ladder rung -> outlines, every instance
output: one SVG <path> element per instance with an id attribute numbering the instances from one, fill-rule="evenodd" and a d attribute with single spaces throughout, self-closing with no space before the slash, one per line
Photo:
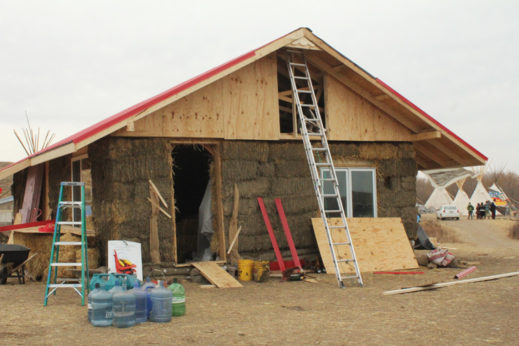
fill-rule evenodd
<path id="1" fill-rule="evenodd" d="M 69 283 L 63 283 L 59 284 L 49 284 L 48 286 L 51 288 L 69 287 L 75 287 L 77 288 L 82 287 L 81 283 L 77 283 L 73 284 Z"/>
<path id="2" fill-rule="evenodd" d="M 324 134 L 320 133 L 313 133 L 309 132 L 308 135 L 311 136 L 321 136 Z"/>
<path id="3" fill-rule="evenodd" d="M 310 94 L 313 92 L 310 90 L 297 89 L 298 94 L 299 93 L 303 93 Z"/>
<path id="4" fill-rule="evenodd" d="M 80 221 L 60 221 L 55 223 L 58 223 L 56 224 L 63 225 L 76 225 L 81 226 L 82 224 L 82 222 Z"/>
<path id="5" fill-rule="evenodd" d="M 311 108 L 310 107 L 314 108 L 317 107 L 313 104 L 300 104 L 301 107 L 307 107 Z"/>
<path id="6" fill-rule="evenodd" d="M 312 148 L 311 150 L 316 151 L 325 151 L 329 150 L 327 148 L 317 147 L 316 148 Z"/>
<path id="7" fill-rule="evenodd" d="M 343 276 L 342 278 L 343 280 L 348 279 L 357 278 L 359 277 L 355 275 L 352 275 L 348 276 Z"/>
<path id="8" fill-rule="evenodd" d="M 61 205 L 80 205 L 83 203 L 80 201 L 62 201 L 58 203 Z"/>
<path id="9" fill-rule="evenodd" d="M 325 197 L 338 197 L 338 195 L 336 194 L 323 194 L 320 196 Z"/>
<path id="10" fill-rule="evenodd" d="M 297 79 L 303 80 L 307 80 L 309 79 L 305 76 L 295 76 L 292 78 Z"/>
<path id="11" fill-rule="evenodd" d="M 354 262 L 355 262 L 355 259 L 338 259 L 337 262 L 345 263 Z"/>
<path id="12" fill-rule="evenodd" d="M 64 186 L 82 186 L 86 183 L 82 182 L 61 182 L 61 185 Z"/>
<path id="13" fill-rule="evenodd" d="M 331 244 L 335 245 L 349 245 L 352 243 L 348 242 L 336 242 Z"/>
<path id="14" fill-rule="evenodd" d="M 315 163 L 316 166 L 331 166 L 331 163 Z"/>
<path id="15" fill-rule="evenodd" d="M 339 213 L 342 211 L 340 210 L 324 210 L 325 213 Z"/>
<path id="16" fill-rule="evenodd" d="M 306 67 L 306 64 L 302 63 L 297 63 L 289 62 L 290 66 Z"/>
<path id="17" fill-rule="evenodd" d="M 335 225 L 331 226 L 327 226 L 331 229 L 344 229 L 347 227 L 344 225 Z"/>
<path id="18" fill-rule="evenodd" d="M 77 266 L 81 267 L 82 265 L 82 263 L 68 262 L 54 262 L 56 263 L 51 263 L 51 266 L 55 267 L 72 266 Z"/>
<path id="19" fill-rule="evenodd" d="M 61 245 L 59 246 L 68 245 L 73 246 L 78 245 L 82 245 L 82 242 L 80 241 L 57 241 L 59 242 L 55 242 L 54 245 Z"/>

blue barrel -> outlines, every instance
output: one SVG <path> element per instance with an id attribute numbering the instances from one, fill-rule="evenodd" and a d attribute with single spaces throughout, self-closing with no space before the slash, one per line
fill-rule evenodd
<path id="1" fill-rule="evenodd" d="M 152 308 L 149 320 L 153 322 L 167 322 L 171 321 L 172 315 L 172 292 L 168 289 L 164 287 L 163 281 L 159 281 L 157 287 L 151 290 L 151 294 Z"/>
<path id="2" fill-rule="evenodd" d="M 130 327 L 136 324 L 136 319 L 135 315 L 136 307 L 136 299 L 134 294 L 124 289 L 120 290 L 115 290 L 112 296 L 113 308 L 112 306 L 113 316 L 113 325 L 116 327 L 123 328 Z M 114 289 L 120 287 L 117 283 Z"/>
<path id="3" fill-rule="evenodd" d="M 96 284 L 96 288 L 88 295 L 89 301 L 89 320 L 93 326 L 103 327 L 112 325 L 112 294 L 108 292 L 103 289 L 100 289 L 99 284 Z"/>

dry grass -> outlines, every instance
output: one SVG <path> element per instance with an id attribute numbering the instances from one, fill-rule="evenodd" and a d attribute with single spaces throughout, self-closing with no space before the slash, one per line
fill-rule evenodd
<path id="1" fill-rule="evenodd" d="M 443 243 L 450 243 L 459 242 L 459 240 L 454 233 L 454 231 L 447 226 L 444 225 L 438 221 L 430 219 L 432 220 L 422 220 L 421 225 L 424 230 L 429 237 L 434 237 L 438 242 Z"/>

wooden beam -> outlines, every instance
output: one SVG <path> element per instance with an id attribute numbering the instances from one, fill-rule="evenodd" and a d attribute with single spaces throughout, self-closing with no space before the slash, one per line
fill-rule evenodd
<path id="1" fill-rule="evenodd" d="M 384 93 L 384 94 L 377 95 L 376 94 L 375 99 L 379 101 L 384 101 L 390 99 L 390 96 Z"/>
<path id="2" fill-rule="evenodd" d="M 435 139 L 441 138 L 442 135 L 440 131 L 434 130 L 432 131 L 427 131 L 410 135 L 410 141 L 421 141 Z"/>
<path id="3" fill-rule="evenodd" d="M 216 202 L 216 212 L 217 234 L 219 246 L 219 256 L 221 260 L 226 260 L 226 250 L 224 228 L 225 230 L 224 221 L 224 214 L 222 198 L 223 194 L 222 179 L 222 173 L 221 150 L 221 145 L 215 145 L 215 154 L 213 158 L 215 165 Z"/>
<path id="4" fill-rule="evenodd" d="M 447 157 L 441 155 L 443 154 L 439 151 L 435 151 L 434 149 L 428 148 L 426 146 L 419 142 L 414 142 L 414 145 L 417 151 L 421 151 L 424 155 L 426 157 L 437 163 L 442 167 L 449 167 L 452 163 L 450 159 Z"/>

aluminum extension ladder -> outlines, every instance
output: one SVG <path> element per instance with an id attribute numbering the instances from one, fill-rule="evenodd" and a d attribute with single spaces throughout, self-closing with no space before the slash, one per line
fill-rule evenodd
<path id="1" fill-rule="evenodd" d="M 343 288 L 345 279 L 356 279 L 361 287 L 363 283 L 348 226 L 344 209 L 340 195 L 338 182 L 324 127 L 319 109 L 305 55 L 301 50 L 287 50 L 287 64 L 293 95 L 293 101 L 296 105 L 301 133 L 321 216 L 328 241 L 339 286 Z M 340 270 L 339 263 L 352 263 L 355 270 L 355 275 L 344 275 Z M 351 258 L 338 258 L 336 250 L 342 246 L 349 246 Z M 339 209 L 325 209 L 324 198 L 334 198 Z M 328 218 L 340 213 L 341 223 L 336 225 L 330 225 Z M 334 237 L 338 232 L 345 232 L 347 241 L 335 242 Z M 327 182 L 333 184 L 333 193 L 325 193 L 323 186 Z M 325 177 L 324 171 L 321 178 L 319 171 L 320 167 L 326 169 L 329 173 L 329 177 Z M 310 136 L 320 137 L 319 143 L 311 144 Z"/>
<path id="2" fill-rule="evenodd" d="M 88 284 L 89 278 L 88 265 L 86 224 L 85 209 L 85 187 L 84 182 L 61 182 L 57 210 L 53 239 L 49 264 L 45 294 L 44 301 L 44 306 L 47 305 L 48 298 L 51 294 L 55 294 L 58 288 L 73 288 L 81 297 L 83 306 L 89 289 Z M 59 262 L 59 251 L 61 246 L 81 246 L 81 262 Z M 63 226 L 81 227 L 81 241 L 60 241 L 62 224 Z M 58 278 L 57 276 L 59 267 L 79 267 L 81 270 L 80 278 L 76 279 L 72 278 Z M 71 201 L 64 201 L 65 188 L 70 188 Z M 74 197 L 75 188 L 80 187 L 80 200 L 76 201 Z M 63 221 L 65 208 L 70 210 L 70 216 L 67 221 Z M 80 209 L 80 219 L 76 221 L 76 211 Z"/>

